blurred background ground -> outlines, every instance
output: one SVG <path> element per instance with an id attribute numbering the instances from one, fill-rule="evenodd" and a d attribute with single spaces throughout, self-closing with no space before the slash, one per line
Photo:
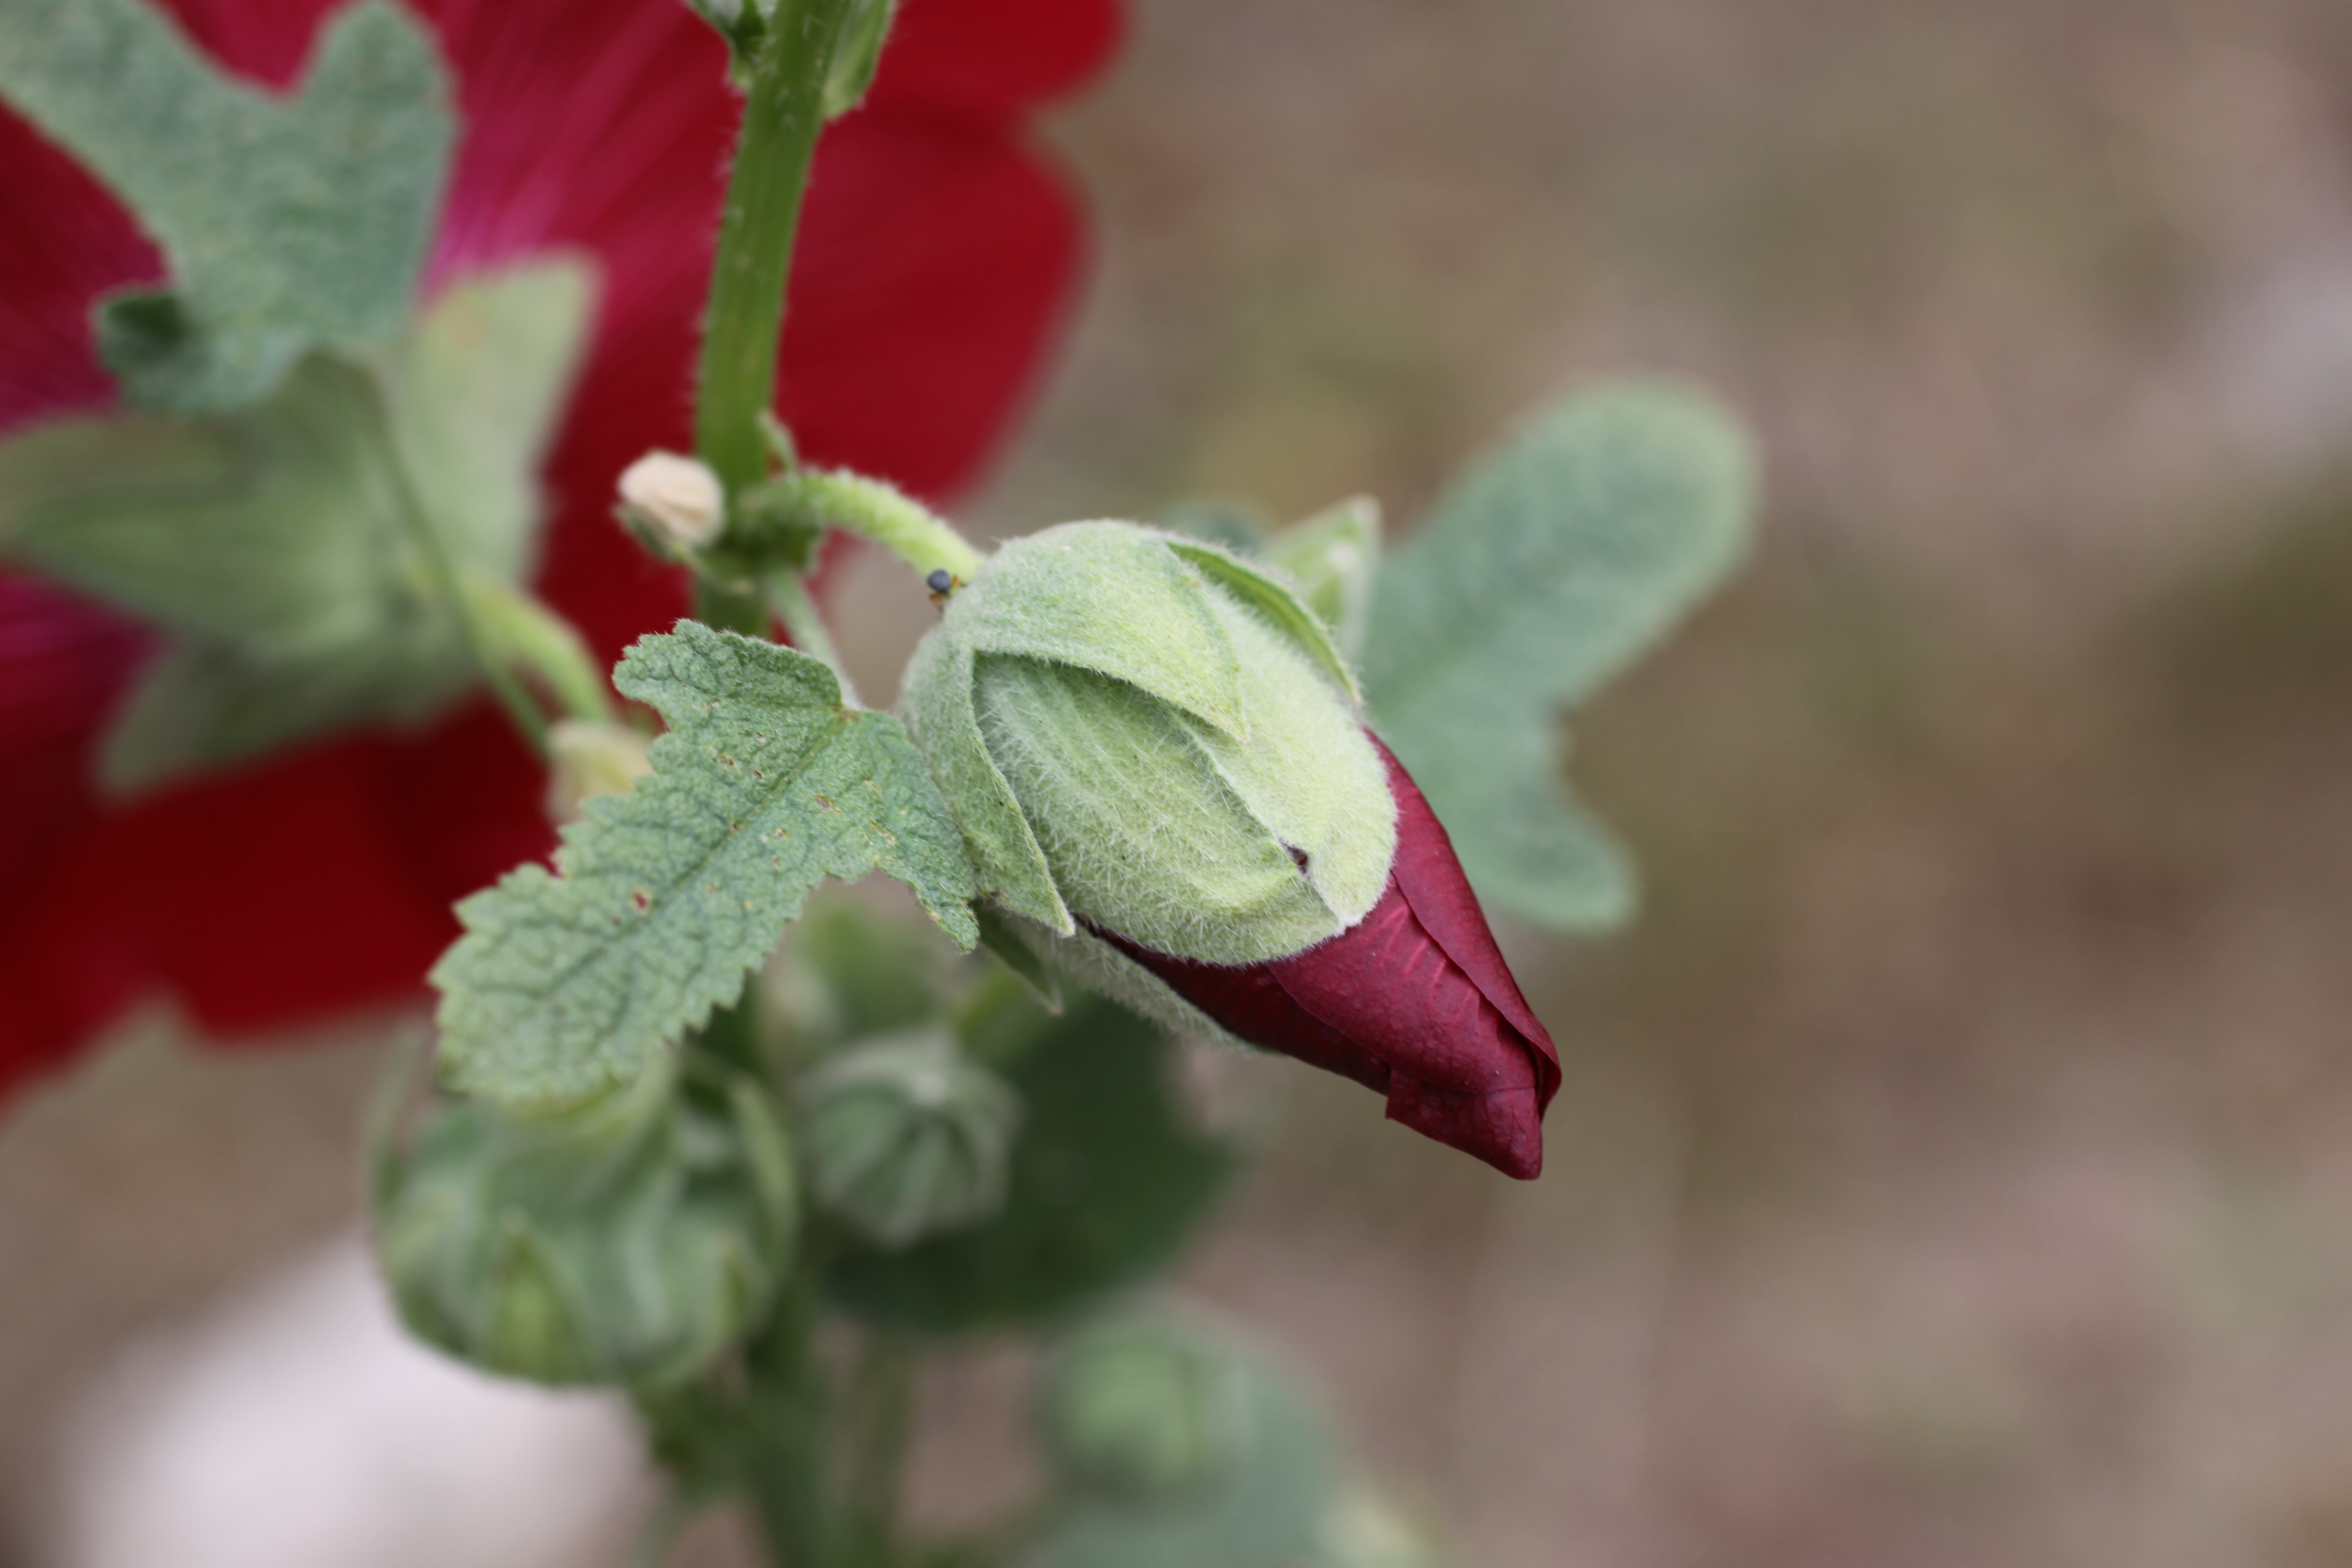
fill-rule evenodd
<path id="1" fill-rule="evenodd" d="M 1250 1076 L 1280 1107 L 1266 1161 L 1188 1269 L 1192 1286 L 1314 1368 L 1376 1473 L 1468 1563 L 1621 1568 L 2352 1565 L 2352 10 L 2326 0 L 1143 0 L 1123 68 L 1053 128 L 1099 213 L 1101 257 L 1065 359 L 976 517 L 1000 532 L 1215 492 L 1295 514 L 1367 489 L 1406 527 L 1448 473 L 1526 405 L 1566 382 L 1663 369 L 1714 386 L 1753 423 L 1767 459 L 1769 510 L 1753 568 L 1670 647 L 1579 716 L 1573 765 L 1588 796 L 1638 848 L 1650 887 L 1638 928 L 1593 945 L 1506 936 L 1569 1065 L 1542 1183 L 1516 1187 L 1381 1121 L 1361 1091 L 1278 1065 Z M 364 1030 L 322 1050 L 192 1059 L 152 1029 L 16 1113 L 0 1138 L 0 1558 L 37 1540 L 67 1403 L 119 1346 L 351 1221 L 356 1110 L 379 1047 Z M 1011 1378 L 982 1358 L 939 1381 L 925 1492 L 942 1510 L 992 1483 Z M 918 594 L 877 568 L 851 585 L 868 692 L 926 613 Z"/>

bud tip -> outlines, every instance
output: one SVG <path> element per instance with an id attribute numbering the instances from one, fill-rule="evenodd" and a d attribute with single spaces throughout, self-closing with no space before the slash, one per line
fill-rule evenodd
<path id="1" fill-rule="evenodd" d="M 698 459 L 657 449 L 645 454 L 622 473 L 618 486 L 621 503 L 627 516 L 670 544 L 698 549 L 715 542 L 724 526 L 725 493 L 714 471 Z"/>

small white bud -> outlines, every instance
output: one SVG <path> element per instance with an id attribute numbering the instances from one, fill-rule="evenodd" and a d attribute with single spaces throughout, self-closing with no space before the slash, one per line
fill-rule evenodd
<path id="1" fill-rule="evenodd" d="M 577 818 L 588 798 L 597 795 L 627 793 L 637 778 L 651 772 L 647 740 L 635 731 L 615 724 L 568 719 L 554 722 L 548 733 L 550 772 L 545 806 L 551 819 L 558 824 Z"/>
<path id="2" fill-rule="evenodd" d="M 635 520 L 671 544 L 698 549 L 714 542 L 724 527 L 725 496 L 716 474 L 700 460 L 656 449 L 635 460 L 619 478 L 619 492 L 622 505 Z"/>

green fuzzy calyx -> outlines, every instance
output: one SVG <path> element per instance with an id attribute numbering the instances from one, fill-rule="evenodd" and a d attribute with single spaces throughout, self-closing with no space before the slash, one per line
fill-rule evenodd
<path id="1" fill-rule="evenodd" d="M 983 889 L 1009 909 L 1066 934 L 1079 916 L 1154 950 L 1217 963 L 1253 963 L 1295 953 L 1353 925 L 1379 900 L 1395 847 L 1395 810 L 1381 761 L 1361 730 L 1351 679 L 1323 626 L 1283 584 L 1234 556 L 1130 524 L 1070 523 L 1003 547 L 952 603 L 909 669 L 906 712 L 971 851 Z"/>

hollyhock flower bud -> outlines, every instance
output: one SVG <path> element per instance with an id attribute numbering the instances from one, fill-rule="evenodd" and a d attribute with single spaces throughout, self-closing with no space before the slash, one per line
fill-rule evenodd
<path id="1" fill-rule="evenodd" d="M 1045 1448 L 1066 1480 L 1090 1492 L 1134 1501 L 1162 1498 L 1196 1485 L 1226 1468 L 1242 1443 L 1248 1418 L 1240 1365 L 1218 1347 L 1155 1316 L 1115 1319 L 1088 1328 L 1060 1349 L 1041 1384 L 1036 1416 Z"/>
<path id="2" fill-rule="evenodd" d="M 388 1158 L 377 1191 L 378 1254 L 404 1321 L 417 1336 L 481 1367 L 544 1383 L 667 1387 L 703 1373 L 765 1310 L 790 1260 L 794 1216 L 791 1152 L 761 1092 L 745 1079 L 699 1092 L 682 1092 L 667 1067 L 625 1091 L 551 1118 L 513 1118 L 479 1100 L 438 1107 L 410 1149 Z"/>
<path id="3" fill-rule="evenodd" d="M 657 449 L 635 459 L 619 477 L 618 490 L 623 514 L 632 526 L 670 549 L 699 549 L 715 542 L 724 527 L 725 497 L 716 473 L 698 459 Z"/>
<path id="4" fill-rule="evenodd" d="M 1080 919 L 1161 952 L 1216 964 L 1252 963 L 1293 953 L 1360 921 L 1377 902 L 1395 846 L 1395 816 L 1378 756 L 1360 727 L 1349 677 L 1323 629 L 1284 586 L 1220 550 L 1127 523 L 1067 523 L 1003 546 L 953 598 L 909 666 L 905 709 L 971 847 L 982 888 L 1006 909 L 1068 936 Z"/>
<path id="5" fill-rule="evenodd" d="M 1272 963 L 1224 969 L 1151 952 L 1112 932 L 1101 933 L 1110 945 L 1223 1031 L 1355 1079 L 1388 1096 L 1387 1116 L 1524 1180 L 1539 1174 L 1542 1156 L 1540 1120 L 1561 1079 L 1555 1046 L 1524 999 L 1497 948 L 1443 827 L 1402 766 L 1376 741 L 1399 809 L 1399 851 L 1379 903 L 1363 921 L 1338 938 Z"/>
<path id="6" fill-rule="evenodd" d="M 1218 549 L 1125 523 L 1067 524 L 1005 546 L 955 598 L 910 665 L 905 710 L 971 849 L 981 884 L 1021 941 L 1119 998 L 1184 1030 L 1230 1037 L 1341 1073 L 1386 1094 L 1390 1117 L 1525 1179 L 1541 1169 L 1540 1118 L 1560 1079 L 1554 1047 L 1508 973 L 1444 831 L 1408 775 L 1361 723 L 1350 679 L 1323 626 L 1282 584 Z"/>
<path id="7" fill-rule="evenodd" d="M 922 1031 L 857 1046 L 828 1058 L 803 1079 L 804 1123 L 813 1182 L 820 1200 L 869 1239 L 891 1248 L 904 1247 L 921 1238 L 980 1223 L 1003 1206 L 1012 1145 L 1022 1116 L 1018 1097 L 1000 1078 L 961 1056 L 943 1033 Z"/>

